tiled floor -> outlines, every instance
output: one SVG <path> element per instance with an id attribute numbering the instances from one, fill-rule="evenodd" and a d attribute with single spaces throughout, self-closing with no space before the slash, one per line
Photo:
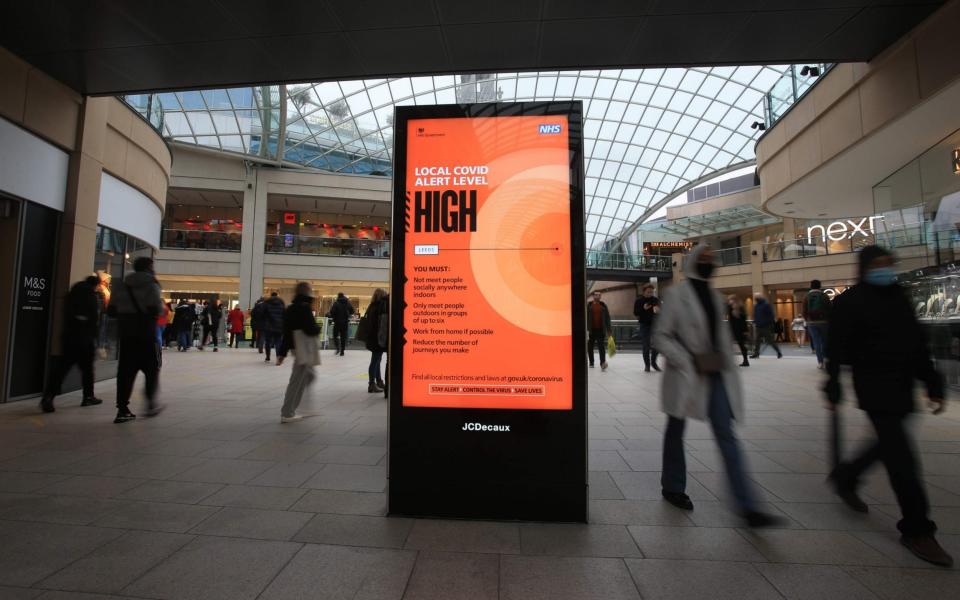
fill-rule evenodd
<path id="1" fill-rule="evenodd" d="M 245 350 L 166 355 L 161 392 L 170 409 L 157 419 L 113 425 L 112 381 L 97 385 L 105 406 L 80 409 L 77 394 L 61 397 L 55 415 L 39 415 L 34 401 L 0 406 L 0 598 L 86 599 L 125 598 L 229 600 L 299 598 L 429 599 L 694 598 L 960 598 L 960 571 L 933 568 L 907 554 L 897 543 L 895 502 L 881 469 L 873 473 L 864 490 L 871 514 L 852 514 L 824 487 L 826 417 L 817 391 L 821 376 L 809 354 L 793 350 L 781 361 L 767 355 L 744 372 L 748 414 L 739 432 L 765 508 L 786 518 L 784 528 L 758 532 L 746 530 L 727 504 L 729 496 L 708 426 L 692 422 L 687 429 L 689 489 L 697 510 L 683 514 L 659 498 L 660 436 L 665 421 L 658 408 L 659 375 L 643 373 L 639 355 L 622 354 L 612 359 L 609 372 L 590 371 L 591 525 L 452 521 L 386 518 L 386 404 L 381 396 L 366 394 L 366 353 L 358 351 L 339 359 L 328 354 L 302 412 L 311 417 L 295 424 L 279 424 L 279 404 L 290 368 L 267 365 L 255 351 Z M 960 409 L 952 408 L 942 417 L 918 416 L 914 423 L 941 542 L 960 559 Z M 848 448 L 871 434 L 858 410 L 844 410 Z"/>

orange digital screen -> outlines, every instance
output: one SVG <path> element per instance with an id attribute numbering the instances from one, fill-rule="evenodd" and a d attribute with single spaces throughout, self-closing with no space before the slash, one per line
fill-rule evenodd
<path id="1" fill-rule="evenodd" d="M 404 287 L 403 406 L 415 407 L 571 410 L 573 405 L 572 322 L 569 131 L 566 115 L 414 119 L 408 120 L 405 175 L 406 213 L 404 255 Z"/>

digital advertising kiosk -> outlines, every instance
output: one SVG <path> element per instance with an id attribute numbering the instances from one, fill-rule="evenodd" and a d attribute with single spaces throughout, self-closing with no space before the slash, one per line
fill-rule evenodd
<path id="1" fill-rule="evenodd" d="M 586 411 L 583 124 L 581 102 L 551 102 L 397 107 L 394 122 L 394 202 L 389 364 L 389 512 L 396 515 L 585 522 L 587 517 L 587 440 Z"/>

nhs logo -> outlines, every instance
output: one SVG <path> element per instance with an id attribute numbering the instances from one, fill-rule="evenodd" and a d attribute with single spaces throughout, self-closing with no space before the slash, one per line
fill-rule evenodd
<path id="1" fill-rule="evenodd" d="M 562 129 L 560 124 L 540 124 L 538 127 L 539 134 L 560 134 Z"/>

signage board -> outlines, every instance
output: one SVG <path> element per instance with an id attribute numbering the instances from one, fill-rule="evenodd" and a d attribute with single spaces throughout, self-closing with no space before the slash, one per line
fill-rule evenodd
<path id="1" fill-rule="evenodd" d="M 695 243 L 691 241 L 672 241 L 668 242 L 643 242 L 643 253 L 646 255 L 658 255 L 667 256 L 678 253 L 685 253 L 694 247 Z"/>
<path id="2" fill-rule="evenodd" d="M 394 222 L 393 256 L 391 293 L 389 506 L 392 514 L 581 521 L 586 517 L 586 466 L 582 121 L 579 102 L 398 107 L 395 122 Z"/>
<path id="3" fill-rule="evenodd" d="M 13 398 L 41 393 L 43 389 L 47 358 L 54 288 L 53 287 L 57 247 L 51 240 L 57 240 L 60 212 L 31 202 L 23 202 L 23 216 L 18 257 L 13 339 L 11 358 L 9 397 Z"/>

